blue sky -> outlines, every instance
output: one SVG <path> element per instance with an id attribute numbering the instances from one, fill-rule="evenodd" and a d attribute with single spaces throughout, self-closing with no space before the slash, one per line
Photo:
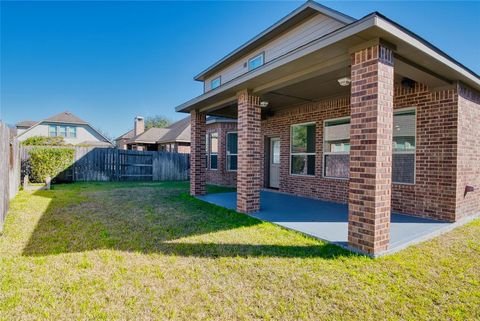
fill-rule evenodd
<path id="1" fill-rule="evenodd" d="M 1 77 L 0 118 L 8 123 L 13 124 L 21 120 L 38 120 L 67 109 L 114 137 L 132 128 L 133 116 L 162 114 L 175 121 L 185 116 L 174 112 L 175 106 L 202 93 L 202 85 L 192 77 L 299 6 L 304 2 L 70 2 L 7 2 L 1 1 Z M 319 1 L 323 4 L 359 19 L 372 11 L 378 11 L 423 37 L 476 72 L 480 74 L 480 2 L 383 2 Z"/>

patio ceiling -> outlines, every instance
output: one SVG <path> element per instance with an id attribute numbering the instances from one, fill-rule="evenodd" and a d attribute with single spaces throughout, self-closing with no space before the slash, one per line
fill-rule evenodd
<path id="1" fill-rule="evenodd" d="M 270 113 L 293 106 L 304 103 L 314 102 L 331 98 L 342 97 L 348 97 L 350 94 L 350 86 L 340 86 L 338 82 L 339 78 L 350 76 L 350 68 L 348 59 L 339 64 L 342 67 L 318 75 L 312 75 L 308 78 L 302 77 L 289 81 L 286 85 L 274 87 L 270 90 L 257 89 L 257 95 L 261 96 L 261 101 L 268 101 L 268 107 L 262 109 L 263 114 Z M 412 65 L 400 58 L 395 61 L 395 83 L 399 86 L 404 78 L 408 78 L 420 83 L 426 84 L 433 89 L 451 86 L 451 83 L 447 80 L 430 72 Z M 233 118 L 237 118 L 237 107 L 236 100 L 234 99 L 210 111 L 208 115 L 213 115 Z"/>

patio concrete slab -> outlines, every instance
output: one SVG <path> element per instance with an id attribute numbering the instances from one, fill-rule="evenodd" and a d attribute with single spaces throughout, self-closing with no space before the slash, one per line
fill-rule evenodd
<path id="1" fill-rule="evenodd" d="M 261 191 L 261 210 L 251 215 L 254 217 L 277 224 L 286 228 L 301 232 L 310 236 L 333 243 L 348 249 L 348 205 L 285 194 L 276 192 Z M 393 253 L 404 248 L 409 245 L 423 241 L 453 228 L 456 224 L 392 213 L 391 220 L 391 237 L 389 250 L 381 254 Z M 200 199 L 213 204 L 234 210 L 236 209 L 236 192 L 212 194 L 197 197 Z"/>

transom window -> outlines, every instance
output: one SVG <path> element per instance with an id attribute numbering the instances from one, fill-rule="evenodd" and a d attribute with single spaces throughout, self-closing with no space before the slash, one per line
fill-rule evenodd
<path id="1" fill-rule="evenodd" d="M 236 171 L 238 166 L 238 134 L 235 132 L 229 132 L 226 136 L 226 142 L 227 146 L 226 151 L 226 157 L 227 163 L 226 161 L 227 170 L 232 171 Z"/>
<path id="2" fill-rule="evenodd" d="M 255 69 L 263 65 L 264 63 L 264 54 L 263 52 L 254 57 L 249 59 L 248 64 L 248 70 L 250 71 Z"/>
<path id="3" fill-rule="evenodd" d="M 211 79 L 210 89 L 214 89 L 220 86 L 221 84 L 221 78 L 220 76 L 216 78 L 212 80 Z"/>
<path id="4" fill-rule="evenodd" d="M 218 133 L 215 132 L 210 134 L 210 140 L 209 144 L 210 148 L 210 169 L 214 170 L 218 169 Z"/>
<path id="5" fill-rule="evenodd" d="M 324 124 L 324 143 L 323 174 L 325 177 L 340 178 L 349 178 L 349 163 L 350 141 L 350 118 L 340 118 L 342 119 L 327 120 Z"/>
<path id="6" fill-rule="evenodd" d="M 291 174 L 296 175 L 315 175 L 316 140 L 316 127 L 315 123 L 310 123 L 306 124 L 291 125 Z"/>

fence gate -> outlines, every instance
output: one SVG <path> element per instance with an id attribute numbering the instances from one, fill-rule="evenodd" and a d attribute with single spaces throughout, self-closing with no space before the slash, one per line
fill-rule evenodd
<path id="1" fill-rule="evenodd" d="M 153 180 L 153 153 L 146 152 L 140 151 L 135 151 L 127 150 L 129 151 L 118 150 L 117 164 L 118 166 L 117 176 L 117 180 L 129 180 L 127 181 L 137 180 L 144 181 L 149 180 Z"/>

